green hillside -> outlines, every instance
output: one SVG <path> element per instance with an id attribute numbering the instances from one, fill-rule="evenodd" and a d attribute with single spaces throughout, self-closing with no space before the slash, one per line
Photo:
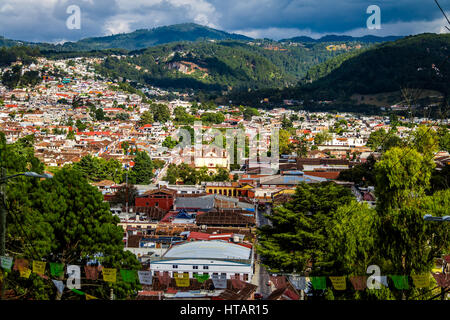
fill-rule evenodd
<path id="1" fill-rule="evenodd" d="M 98 50 L 118 48 L 129 50 L 137 50 L 159 45 L 173 42 L 188 41 L 211 40 L 223 40 L 227 39 L 240 40 L 250 40 L 252 39 L 242 35 L 233 34 L 192 23 L 180 24 L 160 27 L 148 30 L 146 29 L 137 30 L 131 33 L 118 34 L 109 36 L 89 38 L 83 39 L 77 42 L 68 42 L 60 46 L 56 46 L 56 50 L 71 51 L 83 51 Z"/>
<path id="2" fill-rule="evenodd" d="M 162 45 L 138 51 L 130 52 L 127 58 L 123 59 L 108 58 L 99 68 L 100 72 L 109 77 L 115 78 L 122 77 L 144 84 L 148 84 L 165 88 L 187 89 L 187 88 L 217 91 L 222 90 L 242 90 L 268 88 L 280 88 L 295 85 L 305 76 L 310 68 L 346 51 L 333 51 L 327 50 L 327 44 L 320 43 L 301 46 L 285 46 L 275 41 L 265 40 L 248 42 L 227 40 L 225 41 L 205 41 L 174 43 Z M 347 49 L 351 52 L 362 50 L 354 48 Z"/>
<path id="3" fill-rule="evenodd" d="M 341 102 L 350 102 L 350 97 L 355 94 L 373 94 L 398 91 L 404 88 L 418 88 L 438 91 L 444 94 L 448 94 L 450 90 L 450 64 L 449 60 L 450 52 L 450 34 L 422 34 L 408 37 L 396 41 L 379 44 L 369 49 L 353 52 L 338 56 L 311 68 L 303 80 L 301 85 L 281 90 L 269 90 L 247 93 L 239 93 L 227 98 L 242 103 L 258 105 L 261 99 L 268 98 L 272 106 L 281 104 L 284 99 L 313 100 L 337 100 Z"/>
<path id="4" fill-rule="evenodd" d="M 311 42 L 315 43 L 326 42 L 351 42 L 372 43 L 378 43 L 390 41 L 394 41 L 403 37 L 399 36 L 393 36 L 381 37 L 369 35 L 364 36 L 360 37 L 356 37 L 341 35 L 327 35 L 318 39 L 314 39 L 306 36 L 302 36 L 285 39 L 280 40 L 280 42 L 288 42 L 307 43 Z"/>
<path id="5" fill-rule="evenodd" d="M 450 88 L 449 76 L 450 72 L 449 58 L 450 54 L 450 34 L 423 34 L 416 36 L 412 36 L 393 42 L 384 43 L 370 50 L 365 51 L 344 61 L 337 69 L 330 68 L 331 72 L 319 79 L 309 86 L 304 87 L 308 90 L 320 90 L 331 87 L 336 94 L 340 93 L 351 94 L 355 93 L 370 94 L 399 90 L 403 87 L 413 87 L 448 92 Z"/>

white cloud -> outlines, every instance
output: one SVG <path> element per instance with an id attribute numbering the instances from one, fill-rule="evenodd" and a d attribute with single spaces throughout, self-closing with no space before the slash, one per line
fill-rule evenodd
<path id="1" fill-rule="evenodd" d="M 111 35 L 121 33 L 128 33 L 132 31 L 133 31 L 130 27 L 130 23 L 134 22 L 132 21 L 134 20 L 129 20 L 129 21 L 113 18 L 111 20 L 107 21 L 104 27 L 103 26 L 104 32 L 104 34 L 109 35 Z"/>
<path id="2" fill-rule="evenodd" d="M 374 1 L 370 0 L 325 0 L 319 1 L 309 0 L 151 0 L 0 0 L 0 35 L 13 39 L 33 41 L 59 41 L 65 39 L 72 41 L 83 38 L 114 34 L 178 23 L 192 22 L 257 38 L 265 37 L 278 39 L 304 35 L 316 38 L 328 33 L 358 35 L 366 34 L 387 35 L 403 35 L 427 32 L 437 32 L 446 31 L 441 22 L 442 15 L 433 2 L 426 3 L 422 0 L 407 0 L 383 1 L 380 5 L 382 12 L 382 30 L 371 31 L 364 28 L 367 19 L 366 8 Z M 77 5 L 81 8 L 82 22 L 82 30 L 67 30 L 65 23 L 68 16 L 65 9 L 70 5 Z M 450 0 L 439 1 L 443 8 L 450 8 Z"/>
<path id="3" fill-rule="evenodd" d="M 234 30 L 230 30 L 230 32 L 241 34 L 253 38 L 258 39 L 267 38 L 277 40 L 295 37 L 300 36 L 307 36 L 315 39 L 319 38 L 324 34 L 314 32 L 309 29 L 304 29 L 304 30 L 293 28 L 266 28 L 264 29 L 254 29 Z"/>
<path id="4" fill-rule="evenodd" d="M 344 34 L 355 36 L 359 36 L 369 34 L 377 36 L 402 35 L 412 35 L 422 33 L 443 33 L 444 26 L 447 24 L 445 18 L 429 21 L 400 22 L 396 23 L 381 24 L 381 30 L 370 30 L 363 28 L 351 30 Z"/>

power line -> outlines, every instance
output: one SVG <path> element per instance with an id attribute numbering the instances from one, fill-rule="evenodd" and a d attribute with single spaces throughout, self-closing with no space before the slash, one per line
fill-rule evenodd
<path id="1" fill-rule="evenodd" d="M 450 21 L 445 12 L 440 5 L 437 0 L 435 0 L 435 2 L 443 14 L 449 25 L 450 27 Z M 446 26 L 446 27 L 450 32 L 450 28 Z"/>

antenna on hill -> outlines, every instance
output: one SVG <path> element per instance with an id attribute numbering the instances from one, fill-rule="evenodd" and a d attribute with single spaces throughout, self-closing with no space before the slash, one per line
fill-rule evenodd
<path id="1" fill-rule="evenodd" d="M 447 21 L 450 27 L 450 21 L 445 12 L 440 5 L 437 0 L 435 0 L 436 3 L 439 8 L 443 14 Z M 450 32 L 450 28 L 448 26 L 444 26 L 449 30 Z"/>

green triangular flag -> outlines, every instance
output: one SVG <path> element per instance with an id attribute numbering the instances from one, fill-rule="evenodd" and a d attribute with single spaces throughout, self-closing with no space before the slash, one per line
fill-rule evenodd
<path id="1" fill-rule="evenodd" d="M 136 281 L 136 272 L 133 270 L 122 270 L 121 268 L 120 273 L 124 282 L 128 282 L 132 283 Z"/>
<path id="2" fill-rule="evenodd" d="M 64 264 L 60 263 L 55 263 L 51 262 L 50 265 L 50 271 L 52 276 L 59 277 L 64 274 Z"/>
<path id="3" fill-rule="evenodd" d="M 326 290 L 326 277 L 322 276 L 323 277 L 310 277 L 311 279 L 312 284 L 314 289 L 317 290 Z"/>
<path id="4" fill-rule="evenodd" d="M 405 289 L 405 290 L 409 289 L 408 278 L 408 276 L 396 275 L 392 275 L 390 276 L 394 283 L 395 288 L 401 290 L 401 289 Z"/>
<path id="5" fill-rule="evenodd" d="M 194 277 L 197 279 L 199 283 L 203 283 L 210 278 L 209 275 L 210 274 L 197 275 L 199 274 L 194 274 Z"/>
<path id="6" fill-rule="evenodd" d="M 85 293 L 76 289 L 70 289 L 75 293 L 76 293 L 80 295 L 85 295 Z"/>

